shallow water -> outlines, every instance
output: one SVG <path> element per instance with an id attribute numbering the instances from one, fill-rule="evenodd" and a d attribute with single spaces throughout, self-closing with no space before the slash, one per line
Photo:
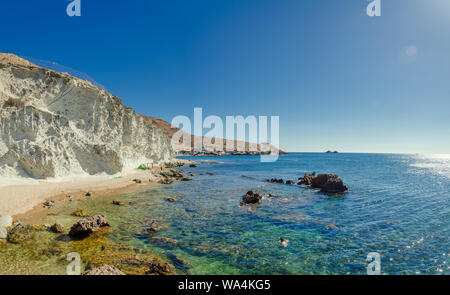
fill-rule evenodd
<path id="1" fill-rule="evenodd" d="M 182 167 L 183 171 L 197 173 L 193 181 L 158 186 L 133 193 L 73 202 L 54 210 L 56 215 L 45 217 L 48 223 L 58 220 L 68 226 L 78 219 L 69 215 L 75 210 L 84 208 L 107 216 L 112 226 L 106 237 L 112 241 L 129 243 L 138 249 L 159 255 L 176 266 L 178 273 L 197 274 L 366 274 L 366 259 L 368 252 L 378 252 L 381 256 L 381 271 L 385 274 L 449 274 L 449 248 L 450 212 L 448 204 L 450 189 L 449 158 L 410 155 L 362 154 L 329 154 L 297 153 L 283 156 L 276 163 L 260 163 L 257 156 L 221 157 L 203 157 L 194 159 L 201 161 L 217 161 L 221 164 L 201 164 L 196 168 Z M 331 198 L 308 188 L 264 182 L 266 178 L 296 179 L 305 173 L 313 171 L 339 174 L 351 191 L 343 196 Z M 40 269 L 39 273 L 60 273 L 65 271 L 66 261 L 55 260 L 50 257 L 27 263 L 31 265 L 30 269 Z M 264 198 L 260 205 L 239 207 L 241 196 L 251 189 L 266 194 L 277 194 L 276 198 Z M 169 244 L 141 233 L 149 221 L 156 219 L 169 225 L 169 229 L 153 235 L 172 239 Z M 21 259 L 17 253 L 27 251 L 23 246 L 8 246 L 7 250 L 0 250 L 0 261 Z M 50 233 L 39 233 L 35 241 L 52 239 Z M 123 207 L 110 205 L 114 198 L 128 203 Z M 286 249 L 279 246 L 280 236 L 290 241 Z M 176 196 L 180 199 L 173 203 L 166 200 L 167 196 Z M 5 272 L 6 263 L 0 263 L 0 273 Z M 205 172 L 213 172 L 214 175 L 198 175 Z"/>

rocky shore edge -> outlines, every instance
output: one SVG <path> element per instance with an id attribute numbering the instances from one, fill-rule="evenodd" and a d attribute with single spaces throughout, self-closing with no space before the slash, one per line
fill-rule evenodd
<path id="1" fill-rule="evenodd" d="M 53 255 L 62 255 L 60 240 L 70 241 L 72 245 L 70 250 L 80 253 L 82 260 L 86 265 L 85 275 L 165 275 L 176 274 L 176 269 L 172 264 L 152 254 L 135 252 L 140 251 L 126 244 L 117 244 L 107 240 L 104 236 L 108 231 L 110 225 L 106 216 L 98 215 L 84 209 L 72 212 L 72 216 L 81 218 L 67 230 L 61 223 L 48 224 L 30 223 L 34 218 L 27 219 L 30 213 L 22 215 L 21 219 L 7 215 L 0 216 L 0 248 L 8 247 L 8 244 L 23 245 L 31 243 L 37 232 L 44 231 L 55 234 L 55 240 L 51 249 L 44 250 L 48 254 L 47 250 Z M 133 179 L 132 182 L 137 185 L 148 183 L 167 185 L 177 181 L 191 181 L 194 175 L 191 171 L 189 177 L 175 168 L 189 164 L 191 168 L 197 167 L 193 161 L 179 160 L 167 164 L 163 167 L 155 167 L 147 169 L 149 179 Z M 40 205 L 41 212 L 40 216 L 46 216 L 45 212 L 57 205 L 58 202 L 71 202 L 79 198 L 99 197 L 98 192 L 88 191 L 82 195 L 76 196 L 69 194 L 62 200 L 47 200 Z M 152 242 L 165 244 L 172 242 L 158 236 L 157 242 L 151 234 L 165 229 L 167 227 L 156 220 L 148 221 L 148 226 L 143 230 Z M 124 202 L 114 200 L 111 205 L 125 206 Z M 176 197 L 168 198 L 169 202 L 176 201 Z"/>

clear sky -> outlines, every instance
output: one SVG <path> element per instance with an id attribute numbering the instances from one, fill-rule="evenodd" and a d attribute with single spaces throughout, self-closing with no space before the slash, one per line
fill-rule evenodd
<path id="1" fill-rule="evenodd" d="M 69 18 L 66 13 L 67 0 L 17 1 L 2 0 L 0 4 L 0 51 L 52 61 L 85 72 L 140 113 L 170 120 L 177 115 L 192 116 L 194 107 L 202 107 L 205 115 L 257 115 L 280 115 L 280 145 L 287 151 L 324 151 L 329 149 L 350 152 L 450 153 L 450 0 L 382 0 L 382 16 L 373 18 L 366 16 L 367 0 L 317 0 L 313 1 L 275 0 L 134 0 L 121 1 L 82 0 L 82 16 Z"/>

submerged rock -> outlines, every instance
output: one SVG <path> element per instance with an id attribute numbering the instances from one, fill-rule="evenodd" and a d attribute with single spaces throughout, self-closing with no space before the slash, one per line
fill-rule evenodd
<path id="1" fill-rule="evenodd" d="M 328 224 L 330 225 L 327 225 L 326 224 L 325 229 L 329 230 L 333 230 L 337 231 L 339 230 L 339 226 L 338 228 L 337 226 L 333 224 Z"/>
<path id="2" fill-rule="evenodd" d="M 33 238 L 35 234 L 35 230 L 31 225 L 25 224 L 18 224 L 9 232 L 7 238 L 9 242 L 14 243 L 22 243 Z"/>
<path id="3" fill-rule="evenodd" d="M 103 265 L 103 266 L 91 269 L 85 272 L 83 275 L 125 275 L 124 273 L 117 268 L 113 266 L 109 265 Z"/>
<path id="4" fill-rule="evenodd" d="M 267 179 L 268 182 L 277 183 L 284 183 L 284 180 L 283 179 L 271 178 L 272 179 Z"/>
<path id="5" fill-rule="evenodd" d="M 49 229 L 49 225 L 43 224 L 33 224 L 32 227 L 37 231 L 45 231 Z"/>
<path id="6" fill-rule="evenodd" d="M 175 268 L 170 264 L 156 256 L 151 254 L 141 253 L 137 254 L 136 249 L 127 244 L 118 244 L 107 240 L 104 235 L 105 231 L 101 230 L 94 233 L 85 239 L 77 240 L 72 243 L 70 251 L 80 253 L 82 261 L 88 265 L 92 269 L 101 267 L 105 265 L 109 265 L 115 267 L 127 275 L 160 275 L 175 274 Z"/>
<path id="7" fill-rule="evenodd" d="M 179 199 L 175 196 L 171 197 L 168 197 L 166 200 L 169 202 L 175 202 Z"/>
<path id="8" fill-rule="evenodd" d="M 245 204 L 255 204 L 260 202 L 262 198 L 262 195 L 259 194 L 252 191 L 248 191 L 242 198 L 242 202 Z"/>
<path id="9" fill-rule="evenodd" d="M 82 217 L 89 217 L 93 215 L 94 214 L 90 211 L 85 209 L 81 209 L 81 210 L 76 211 L 72 213 L 73 216 Z"/>
<path id="10" fill-rule="evenodd" d="M 57 223 L 53 224 L 50 228 L 51 231 L 55 233 L 63 233 L 65 229 L 64 230 L 64 226 L 60 223 Z"/>
<path id="11" fill-rule="evenodd" d="M 195 164 L 190 164 L 189 167 L 191 168 L 195 168 L 198 166 Z"/>
<path id="12" fill-rule="evenodd" d="M 125 205 L 125 203 L 121 201 L 115 200 L 112 201 L 112 202 L 114 205 L 123 206 Z"/>
<path id="13" fill-rule="evenodd" d="M 287 180 L 286 183 L 287 184 L 291 185 L 295 184 L 293 180 Z"/>
<path id="14" fill-rule="evenodd" d="M 175 240 L 167 237 L 158 237 L 152 236 L 150 240 L 151 242 L 152 243 L 161 247 L 168 248 L 173 248 L 177 246 L 178 244 L 179 243 Z"/>
<path id="15" fill-rule="evenodd" d="M 204 174 L 212 176 L 213 175 L 215 174 L 211 172 L 207 172 Z"/>
<path id="16" fill-rule="evenodd" d="M 96 216 L 89 217 L 79 221 L 72 226 L 70 232 L 69 231 L 69 236 L 74 237 L 84 237 L 89 235 L 101 229 L 102 227 L 109 226 L 109 224 L 105 216 L 101 215 L 94 215 Z"/>
<path id="17" fill-rule="evenodd" d="M 169 227 L 167 225 L 156 220 L 152 220 L 146 230 L 149 234 L 153 234 L 160 231 L 165 230 Z"/>

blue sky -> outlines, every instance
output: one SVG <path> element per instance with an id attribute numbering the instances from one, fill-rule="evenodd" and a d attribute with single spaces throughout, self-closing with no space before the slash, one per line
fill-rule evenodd
<path id="1" fill-rule="evenodd" d="M 450 0 L 382 0 L 382 17 L 371 18 L 366 15 L 367 0 L 270 1 L 266 0 L 201 0 L 117 1 L 82 0 L 82 16 L 70 18 L 66 14 L 67 0 L 42 1 L 0 1 L 0 51 L 52 61 L 85 72 L 140 113 L 169 120 L 178 115 L 192 116 L 194 107 L 202 107 L 205 115 L 217 115 L 224 118 L 228 115 L 280 115 L 280 145 L 287 151 L 322 151 L 330 149 L 349 152 L 450 153 Z"/>

